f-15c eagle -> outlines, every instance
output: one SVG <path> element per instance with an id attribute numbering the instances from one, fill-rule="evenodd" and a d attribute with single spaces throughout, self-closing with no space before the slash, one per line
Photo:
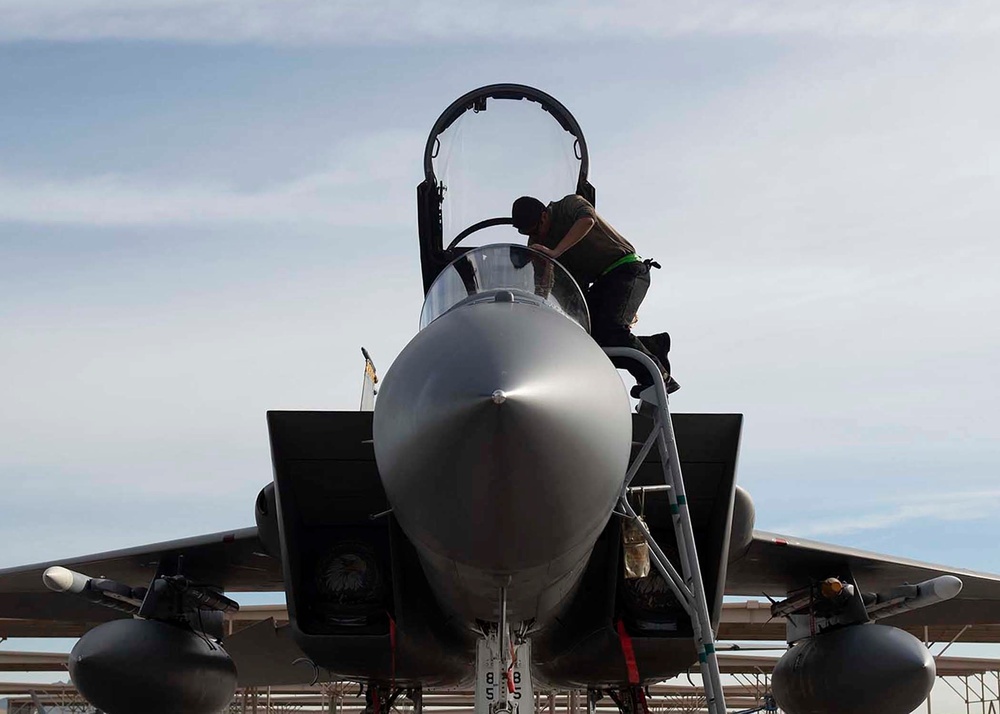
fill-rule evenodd
<path id="1" fill-rule="evenodd" d="M 576 183 L 566 188 L 594 202 L 586 141 L 574 117 L 552 96 L 523 85 L 491 85 L 458 98 L 434 124 L 424 152 L 425 181 L 418 187 L 420 250 L 425 296 L 420 329 L 383 380 L 372 412 L 268 412 L 274 478 L 255 499 L 256 527 L 0 571 L 0 636 L 16 633 L 20 619 L 71 622 L 82 635 L 70 657 L 70 676 L 86 698 L 108 714 L 210 714 L 226 707 L 236 687 L 344 678 L 366 683 L 369 712 L 380 714 L 405 695 L 419 712 L 422 688 L 475 684 L 478 710 L 492 714 L 530 708 L 532 687 L 588 689 L 590 706 L 608 695 L 624 714 L 645 714 L 644 685 L 682 673 L 712 652 L 692 640 L 711 641 L 683 593 L 696 594 L 712 630 L 718 627 L 724 595 L 770 595 L 775 616 L 787 617 L 790 648 L 776 667 L 773 684 L 778 703 L 788 714 L 906 714 L 925 699 L 934 681 L 934 664 L 926 648 L 901 626 L 1000 623 L 1000 578 L 756 531 L 752 498 L 735 484 L 742 418 L 739 414 L 677 414 L 670 420 L 684 490 L 664 488 L 664 452 L 650 449 L 659 423 L 633 410 L 614 365 L 588 334 L 588 313 L 581 289 L 558 263 L 520 244 L 495 244 L 472 248 L 460 244 L 477 231 L 511 223 L 509 218 L 484 216 L 445 237 L 444 218 L 452 191 L 436 174 L 443 136 L 459 121 L 476 121 L 495 103 L 522 100 L 540 107 L 570 142 Z M 223 626 L 225 613 L 239 606 L 225 594 L 244 591 L 284 591 L 291 622 L 277 629 L 267 622 L 230 635 Z M 636 571 L 622 538 L 637 525 L 629 499 L 639 492 L 644 500 L 640 545 L 653 550 L 659 567 Z M 698 567 L 671 578 L 666 566 L 684 559 L 688 545 Z M 686 507 L 694 545 L 677 534 L 678 512 Z M 372 387 L 376 376 L 368 359 L 365 372 Z"/>

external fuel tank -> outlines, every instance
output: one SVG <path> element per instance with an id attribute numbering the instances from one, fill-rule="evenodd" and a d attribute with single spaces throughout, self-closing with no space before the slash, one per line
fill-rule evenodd
<path id="1" fill-rule="evenodd" d="M 919 640 L 903 630 L 878 624 L 861 624 L 847 627 L 808 638 L 797 643 L 780 659 L 773 672 L 772 686 L 775 697 L 781 709 L 790 714 L 909 714 L 926 699 L 934 683 L 936 669 L 930 652 Z"/>

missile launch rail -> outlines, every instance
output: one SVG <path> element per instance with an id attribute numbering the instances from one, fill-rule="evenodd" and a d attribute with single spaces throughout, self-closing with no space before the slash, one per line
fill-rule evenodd
<path id="1" fill-rule="evenodd" d="M 620 496 L 621 515 L 633 520 L 643 532 L 649 547 L 651 560 L 691 619 L 701 671 L 708 713 L 723 714 L 727 712 L 707 599 L 681 470 L 680 461 L 668 405 L 666 388 L 659 369 L 647 355 L 630 348 L 608 347 L 603 350 L 612 358 L 628 358 L 640 364 L 651 374 L 653 384 L 639 396 L 653 411 L 654 427 L 626 473 Z M 672 564 L 629 502 L 627 497 L 630 484 L 654 445 L 659 449 L 678 548 L 681 572 Z"/>

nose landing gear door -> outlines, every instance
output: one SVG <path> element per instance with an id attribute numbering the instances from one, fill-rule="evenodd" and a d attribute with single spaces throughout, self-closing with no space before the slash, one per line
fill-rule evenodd
<path id="1" fill-rule="evenodd" d="M 530 640 L 526 640 L 510 648 L 514 656 L 506 658 L 501 657 L 501 644 L 499 634 L 495 631 L 480 639 L 477 646 L 475 696 L 475 714 L 533 714 L 535 705 L 530 673 Z"/>

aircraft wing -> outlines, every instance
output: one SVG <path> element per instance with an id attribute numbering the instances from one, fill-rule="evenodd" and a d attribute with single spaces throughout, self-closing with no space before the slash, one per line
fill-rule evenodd
<path id="1" fill-rule="evenodd" d="M 48 620 L 80 622 L 83 627 L 125 616 L 121 613 L 91 603 L 82 598 L 51 592 L 43 585 L 42 574 L 49 567 L 59 565 L 91 576 L 108 578 L 135 587 L 148 585 L 155 574 L 161 557 L 183 555 L 183 573 L 193 581 L 231 591 L 279 591 L 285 589 L 280 562 L 265 554 L 257 535 L 257 529 L 252 527 L 96 554 L 0 570 L 0 636 L 23 636 L 17 621 Z"/>
<path id="2" fill-rule="evenodd" d="M 1000 623 L 1000 576 L 868 552 L 856 549 L 755 530 L 751 543 L 743 556 L 733 560 L 729 566 L 725 594 L 749 596 L 766 594 L 776 599 L 784 598 L 787 592 L 807 585 L 812 581 L 829 577 L 849 568 L 862 591 L 883 592 L 907 583 L 914 584 L 941 575 L 953 575 L 963 580 L 963 589 L 955 599 L 885 619 L 886 623 L 898 626 L 917 625 L 963 625 Z"/>

